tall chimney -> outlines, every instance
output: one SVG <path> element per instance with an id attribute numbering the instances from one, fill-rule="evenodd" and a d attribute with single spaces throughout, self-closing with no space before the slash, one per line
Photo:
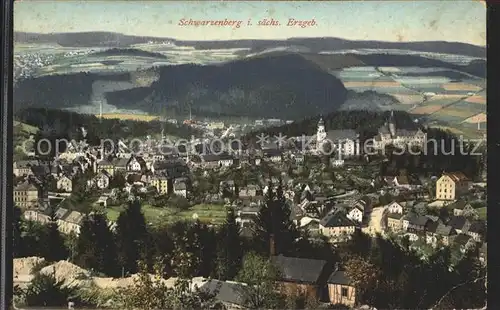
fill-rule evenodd
<path id="1" fill-rule="evenodd" d="M 275 239 L 274 234 L 271 234 L 270 237 L 270 256 L 275 256 L 276 254 L 275 243 Z"/>

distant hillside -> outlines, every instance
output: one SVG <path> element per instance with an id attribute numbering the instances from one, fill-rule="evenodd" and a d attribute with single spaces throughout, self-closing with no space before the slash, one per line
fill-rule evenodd
<path id="1" fill-rule="evenodd" d="M 126 49 L 118 48 L 114 48 L 106 50 L 95 52 L 89 55 L 102 56 L 133 56 L 150 57 L 166 59 L 167 57 L 164 55 L 160 53 L 145 51 L 140 49 L 130 48 L 124 48 Z"/>
<path id="2" fill-rule="evenodd" d="M 108 103 L 123 109 L 139 109 L 157 115 L 167 108 L 174 109 L 181 113 L 188 113 L 190 106 L 201 114 L 205 113 L 255 117 L 272 117 L 298 119 L 307 116 L 334 111 L 345 101 L 347 91 L 340 80 L 324 71 L 322 68 L 298 55 L 285 55 L 279 56 L 240 60 L 220 65 L 203 66 L 194 64 L 162 66 L 155 69 L 160 77 L 149 86 L 106 93 Z M 92 83 L 102 77 L 96 74 L 82 74 L 47 76 L 22 81 L 16 85 L 15 105 L 23 106 L 29 104 L 40 107 L 47 106 L 55 108 L 72 107 L 89 104 L 92 93 Z M 129 75 L 120 75 L 106 74 L 107 79 L 112 80 L 130 79 Z"/>
<path id="3" fill-rule="evenodd" d="M 437 41 L 425 42 L 398 42 L 364 41 L 348 40 L 337 38 L 293 38 L 285 40 L 249 40 L 209 41 L 183 41 L 170 38 L 161 38 L 125 35 L 120 33 L 98 32 L 61 33 L 45 34 L 14 32 L 14 42 L 19 43 L 54 43 L 66 47 L 126 47 L 135 44 L 146 43 L 150 41 L 165 41 L 172 42 L 179 46 L 189 46 L 199 49 L 249 48 L 251 53 L 256 53 L 267 49 L 285 46 L 305 47 L 313 52 L 356 49 L 364 48 L 369 49 L 399 49 L 428 52 L 463 55 L 484 58 L 486 57 L 486 48 L 465 43 Z"/>

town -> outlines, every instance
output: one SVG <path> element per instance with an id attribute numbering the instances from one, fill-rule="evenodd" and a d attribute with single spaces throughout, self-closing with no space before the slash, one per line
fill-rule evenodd
<path id="1" fill-rule="evenodd" d="M 299 291 L 316 301 L 315 306 L 336 305 L 352 307 L 364 304 L 377 305 L 377 297 L 367 297 L 366 289 L 354 274 L 352 267 L 372 266 L 358 254 L 377 247 L 367 244 L 388 242 L 407 251 L 427 264 L 435 264 L 433 260 L 445 250 L 449 252 L 450 265 L 460 269 L 463 261 L 473 253 L 473 258 L 486 267 L 486 180 L 484 175 L 467 176 L 463 171 L 444 171 L 432 176 L 412 174 L 400 169 L 397 173 L 383 174 L 381 167 L 391 160 L 384 152 L 388 147 L 405 148 L 422 148 L 429 140 L 424 128 L 412 130 L 399 128 L 392 112 L 374 137 L 371 149 L 378 155 L 368 156 L 359 145 L 360 134 L 353 129 L 329 130 L 321 117 L 314 135 L 283 139 L 263 138 L 255 145 L 233 143 L 242 135 L 232 132 L 222 121 L 210 125 L 211 133 L 215 128 L 225 135 L 217 144 L 202 136 L 184 147 L 165 146 L 163 132 L 159 139 L 148 138 L 138 152 L 121 140 L 111 150 L 89 145 L 84 139 L 75 142 L 53 158 L 36 156 L 14 162 L 15 187 L 13 201 L 21 213 L 18 220 L 28 225 L 55 225 L 63 237 L 76 241 L 59 257 L 55 256 L 53 261 L 65 260 L 86 269 L 90 266 L 101 269 L 99 273 L 118 278 L 128 276 L 140 270 L 134 257 L 140 257 L 119 245 L 121 251 L 127 253 L 120 261 L 120 268 L 111 272 L 81 257 L 78 248 L 96 215 L 103 215 L 111 234 L 134 239 L 140 231 L 160 231 L 156 237 L 166 236 L 163 227 L 184 227 L 175 234 L 188 238 L 189 225 L 201 225 L 203 232 L 211 231 L 228 243 L 227 234 L 217 235 L 235 225 L 239 240 L 253 251 L 268 254 L 280 272 L 278 282 L 283 284 L 285 295 L 299 296 Z M 238 266 L 229 263 L 231 256 L 225 255 L 228 272 L 203 261 L 219 259 L 217 241 L 201 237 L 197 241 L 202 252 L 198 270 L 185 273 L 192 278 L 201 275 L 200 286 L 215 292 L 216 299 L 229 308 L 272 307 L 265 303 L 250 305 L 236 293 L 252 284 L 252 279 L 236 276 L 249 260 L 241 252 L 234 256 Z M 179 245 L 175 243 L 168 247 L 172 253 L 196 251 L 191 244 Z M 319 243 L 330 254 L 305 253 L 309 247 L 317 249 Z M 174 270 L 168 274 L 180 276 L 178 261 L 167 264 Z M 344 259 L 343 254 L 354 249 L 360 248 L 354 258 Z M 18 249 L 20 257 L 45 255 L 28 251 L 30 255 Z M 436 295 L 427 301 L 429 307 L 441 297 Z M 22 275 L 18 275 L 17 283 L 23 284 Z M 402 302 L 397 307 L 412 307 Z M 198 126 L 190 119 L 186 124 Z M 141 216 L 146 227 L 140 227 Z M 278 125 L 287 122 L 275 120 Z"/>

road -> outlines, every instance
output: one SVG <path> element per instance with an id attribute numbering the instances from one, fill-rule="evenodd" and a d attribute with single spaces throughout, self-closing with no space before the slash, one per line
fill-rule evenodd
<path id="1" fill-rule="evenodd" d="M 371 234 L 382 233 L 384 228 L 385 224 L 383 224 L 384 215 L 386 210 L 385 207 L 378 207 L 373 209 L 371 215 L 370 214 L 370 219 L 368 227 L 368 230 Z"/>

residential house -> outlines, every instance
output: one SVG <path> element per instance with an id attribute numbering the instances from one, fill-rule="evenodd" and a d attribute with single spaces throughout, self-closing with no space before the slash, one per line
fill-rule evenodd
<path id="1" fill-rule="evenodd" d="M 454 228 L 457 234 L 461 234 L 466 232 L 469 228 L 471 224 L 469 220 L 466 217 L 462 216 L 452 216 L 448 222 L 447 225 L 448 225 Z"/>
<path id="2" fill-rule="evenodd" d="M 263 151 L 263 156 L 268 160 L 274 163 L 278 163 L 282 161 L 282 151 L 278 149 L 268 149 Z"/>
<path id="3" fill-rule="evenodd" d="M 114 169 L 114 173 L 117 173 L 118 171 L 125 172 L 127 171 L 127 165 L 129 162 L 131 157 L 117 157 L 112 160 L 112 162 Z"/>
<path id="4" fill-rule="evenodd" d="M 398 232 L 402 230 L 403 229 L 403 225 L 402 221 L 403 215 L 402 213 L 388 213 L 387 218 L 387 228 L 392 231 L 394 232 Z"/>
<path id="5" fill-rule="evenodd" d="M 167 177 L 163 176 L 153 176 L 151 179 L 151 185 L 154 186 L 160 195 L 164 195 L 168 194 L 168 187 L 169 181 Z"/>
<path id="6" fill-rule="evenodd" d="M 251 225 L 255 222 L 255 220 L 258 216 L 261 206 L 257 203 L 251 203 L 251 202 L 235 212 L 237 216 L 236 219 L 236 223 L 239 223 L 241 227 L 243 227 Z"/>
<path id="7" fill-rule="evenodd" d="M 320 222 L 319 227 L 321 234 L 328 237 L 334 241 L 346 241 L 355 231 L 358 226 L 358 224 L 351 220 L 346 217 L 346 215 L 341 212 L 333 212 L 326 215 Z"/>
<path id="8" fill-rule="evenodd" d="M 277 267 L 280 272 L 281 277 L 278 281 L 282 286 L 283 293 L 293 296 L 297 296 L 299 294 L 303 294 L 307 296 L 318 298 L 324 297 L 326 289 L 326 282 L 331 271 L 328 267 L 326 261 L 322 260 L 288 257 L 281 255 L 277 256 L 272 256 L 271 261 Z"/>
<path id="9" fill-rule="evenodd" d="M 412 179 L 405 175 L 403 176 L 398 176 L 393 179 L 393 183 L 396 188 L 403 188 L 408 190 L 412 190 L 417 188 L 420 186 L 419 185 L 416 180 L 412 180 Z"/>
<path id="10" fill-rule="evenodd" d="M 350 211 L 347 214 L 347 218 L 353 221 L 360 223 L 364 220 L 363 219 L 364 212 L 359 206 L 355 205 L 356 206 L 351 207 Z"/>
<path id="11" fill-rule="evenodd" d="M 478 242 L 482 241 L 483 238 L 485 234 L 486 229 L 483 221 L 473 221 L 465 232 L 465 234 L 469 235 L 470 237 L 474 239 L 474 241 Z"/>
<path id="12" fill-rule="evenodd" d="M 111 203 L 112 199 L 107 195 L 101 195 L 96 203 L 101 206 L 106 207 Z"/>
<path id="13" fill-rule="evenodd" d="M 229 191 L 230 193 L 234 193 L 235 191 L 236 186 L 234 181 L 232 180 L 229 180 L 225 181 L 221 181 L 219 184 L 220 194 L 225 189 Z"/>
<path id="14" fill-rule="evenodd" d="M 256 185 L 250 184 L 245 187 L 240 188 L 238 197 L 254 197 L 256 196 L 259 189 Z"/>
<path id="15" fill-rule="evenodd" d="M 470 179 L 465 176 L 462 172 L 454 172 L 450 173 L 444 173 L 436 182 L 436 200 L 455 200 L 459 197 L 467 192 L 472 183 Z"/>
<path id="16" fill-rule="evenodd" d="M 243 293 L 248 284 L 234 282 L 215 280 L 217 279 L 210 279 L 202 284 L 199 288 L 202 291 L 207 293 L 211 295 L 215 295 L 215 300 L 220 302 L 224 305 L 226 310 L 243 309 L 248 308 L 245 300 L 243 297 Z"/>
<path id="17" fill-rule="evenodd" d="M 185 182 L 183 181 L 177 181 L 179 182 L 174 182 L 173 186 L 173 190 L 174 194 L 178 196 L 187 197 L 187 186 Z"/>
<path id="18" fill-rule="evenodd" d="M 448 208 L 453 209 L 453 214 L 456 216 L 463 216 L 467 217 L 471 216 L 475 214 L 475 211 L 471 204 L 466 201 L 462 199 L 460 199 L 455 202 L 447 206 Z"/>
<path id="19" fill-rule="evenodd" d="M 352 307 L 356 305 L 356 289 L 352 283 L 351 279 L 347 275 L 345 271 L 336 269 L 330 276 L 327 282 L 328 286 L 328 292 L 329 300 L 331 304 L 340 304 Z"/>
<path id="20" fill-rule="evenodd" d="M 409 213 L 403 217 L 402 224 L 402 226 L 405 231 L 414 232 L 423 232 L 427 229 L 427 225 L 431 223 L 432 222 L 428 217 L 412 213 Z"/>
<path id="21" fill-rule="evenodd" d="M 392 214 L 403 214 L 403 206 L 397 202 L 393 202 L 387 206 L 387 211 Z"/>
<path id="22" fill-rule="evenodd" d="M 24 217 L 24 219 L 30 221 L 34 221 L 42 224 L 46 224 L 50 222 L 50 216 L 38 210 L 31 209 L 33 210 L 27 210 L 23 213 Z"/>
<path id="23" fill-rule="evenodd" d="M 64 192 L 68 192 L 68 193 L 72 192 L 73 187 L 73 183 L 71 179 L 70 178 L 66 176 L 63 176 L 57 180 L 56 183 L 57 190 Z"/>
<path id="24" fill-rule="evenodd" d="M 79 212 L 75 211 L 69 211 L 65 210 L 67 211 L 63 216 L 59 217 L 57 221 L 59 230 L 63 233 L 68 234 L 73 233 L 77 235 L 80 233 L 80 230 L 84 215 Z"/>
<path id="25" fill-rule="evenodd" d="M 14 193 L 13 191 L 14 197 L 14 204 L 21 208 L 32 208 L 38 206 L 39 194 L 39 189 L 34 185 L 28 182 L 24 182 L 14 188 Z"/>
<path id="26" fill-rule="evenodd" d="M 439 240 L 444 246 L 448 246 L 451 242 L 451 237 L 457 234 L 456 233 L 453 227 L 446 225 L 436 221 L 429 224 L 426 234 L 426 243 L 436 247 Z"/>
<path id="27" fill-rule="evenodd" d="M 340 159 L 335 157 L 331 157 L 330 160 L 330 166 L 333 167 L 340 167 L 344 165 L 345 161 L 344 159 Z"/>
<path id="28" fill-rule="evenodd" d="M 132 156 L 128 161 L 126 164 L 126 170 L 129 172 L 142 172 L 146 171 L 147 166 L 146 163 L 142 157 L 136 156 Z"/>
<path id="29" fill-rule="evenodd" d="M 457 246 L 460 251 L 460 252 L 464 253 L 475 246 L 476 243 L 473 238 L 468 235 L 464 234 L 459 234 L 454 238 L 453 243 L 456 247 Z"/>
<path id="30" fill-rule="evenodd" d="M 103 170 L 107 171 L 109 175 L 114 176 L 115 168 L 114 164 L 110 161 L 106 159 L 103 159 L 97 163 L 98 169 L 99 170 Z"/>
<path id="31" fill-rule="evenodd" d="M 94 183 L 97 188 L 100 189 L 105 189 L 109 187 L 111 179 L 111 174 L 109 174 L 108 170 L 103 169 L 103 170 L 96 175 L 94 179 Z"/>
<path id="32" fill-rule="evenodd" d="M 303 154 L 297 153 L 299 154 L 293 154 L 292 157 L 295 162 L 295 163 L 300 164 L 302 164 L 304 162 L 305 158 Z"/>
<path id="33" fill-rule="evenodd" d="M 27 176 L 32 174 L 32 172 L 31 167 L 38 164 L 38 161 L 34 160 L 26 160 L 22 161 L 15 161 L 13 164 L 13 171 L 14 175 L 18 177 L 21 176 Z"/>

